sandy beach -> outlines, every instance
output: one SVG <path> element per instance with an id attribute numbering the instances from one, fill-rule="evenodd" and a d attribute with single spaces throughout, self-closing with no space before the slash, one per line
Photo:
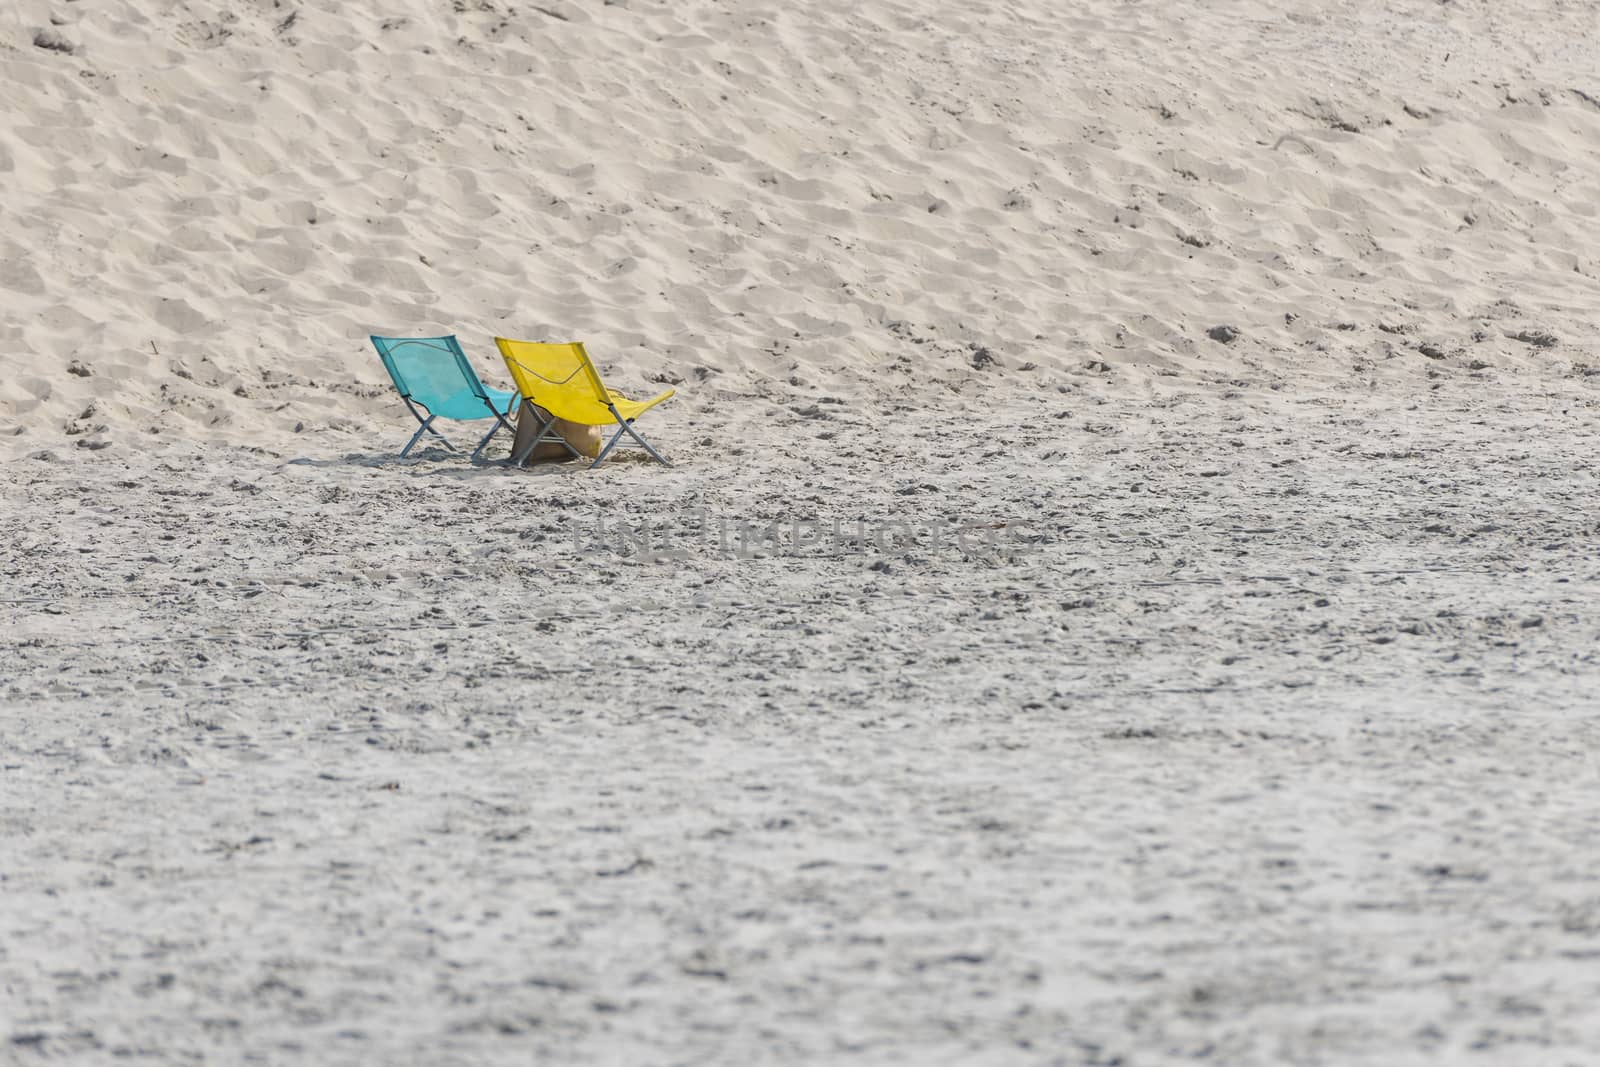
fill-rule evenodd
<path id="1" fill-rule="evenodd" d="M 0 11 L 0 600 L 0 1063 L 1376 1065 L 1600 1063 L 1600 477 L 1600 79 L 1600 15 L 1588 4 L 1356 3 L 1296 14 L 1262 3 L 1073 5 L 594 3 L 20 3 Z M 396 458 L 413 428 L 366 335 L 455 333 L 489 385 L 507 386 L 491 338 L 585 339 L 609 382 L 632 397 L 679 389 L 639 425 L 671 460 L 508 467 L 505 434 L 479 463 L 432 445 Z"/>

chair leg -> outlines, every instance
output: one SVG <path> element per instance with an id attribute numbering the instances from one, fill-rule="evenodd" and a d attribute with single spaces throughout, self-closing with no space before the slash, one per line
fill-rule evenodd
<path id="1" fill-rule="evenodd" d="M 472 459 L 478 459 L 482 451 L 493 438 L 501 427 L 515 434 L 515 425 L 506 418 L 515 407 L 518 398 L 513 397 L 508 406 L 507 412 L 503 413 L 491 402 L 485 397 L 485 403 L 495 420 L 495 424 L 480 442 L 472 454 Z"/>
<path id="2" fill-rule="evenodd" d="M 619 420 L 619 430 L 605 447 L 595 461 L 591 464 L 590 469 L 596 468 L 603 462 L 625 434 L 632 437 L 644 450 L 658 462 L 666 466 L 671 466 L 632 426 L 630 420 Z"/>
<path id="3" fill-rule="evenodd" d="M 519 455 L 514 453 L 511 458 L 512 466 L 522 467 L 531 453 L 543 439 L 546 433 L 554 421 L 554 415 L 551 418 L 543 422 Z"/>
<path id="4" fill-rule="evenodd" d="M 619 442 L 623 436 L 626 428 L 625 422 L 623 425 L 603 449 L 595 460 L 590 466 L 591 470 L 601 465 L 614 448 Z"/>
<path id="5" fill-rule="evenodd" d="M 477 446 L 471 454 L 471 459 L 477 460 L 484 449 L 498 432 L 501 427 L 497 421 L 480 441 Z"/>
<path id="6" fill-rule="evenodd" d="M 629 432 L 644 450 L 659 463 L 665 466 L 672 467 L 671 463 L 663 458 L 649 443 L 632 428 L 631 423 L 627 427 Z"/>
<path id="7" fill-rule="evenodd" d="M 585 458 L 582 452 L 574 446 L 561 433 L 553 433 L 546 439 L 548 443 L 559 443 L 563 445 L 571 456 L 578 459 Z"/>
<path id="8" fill-rule="evenodd" d="M 400 458 L 406 458 L 412 449 L 425 433 L 430 433 L 437 438 L 448 448 L 452 451 L 457 451 L 454 446 L 436 430 L 432 428 L 431 424 L 434 420 L 435 416 L 430 415 L 426 420 L 420 420 L 422 424 L 400 453 Z"/>

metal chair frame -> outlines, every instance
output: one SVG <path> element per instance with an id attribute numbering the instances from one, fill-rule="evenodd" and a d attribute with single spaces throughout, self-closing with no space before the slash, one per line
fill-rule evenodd
<path id="1" fill-rule="evenodd" d="M 554 379 L 540 373 L 513 355 L 506 339 L 496 338 L 508 368 L 554 386 L 566 386 L 580 374 L 585 374 L 599 397 L 603 399 L 618 429 L 588 469 L 598 468 L 625 437 L 629 437 L 655 460 L 665 466 L 672 466 L 633 426 L 634 420 L 622 416 L 582 343 L 571 345 L 580 362 L 564 379 Z M 550 418 L 542 423 L 535 438 L 520 454 L 512 457 L 513 464 L 520 466 L 538 443 L 560 442 L 575 456 L 581 458 L 582 454 L 560 435 L 547 433 L 558 416 L 551 414 Z M 539 403 L 535 397 L 525 397 L 531 405 Z M 669 391 L 655 402 L 673 395 Z"/>
<path id="2" fill-rule="evenodd" d="M 371 335 L 371 339 L 407 408 L 420 424 L 419 428 L 400 452 L 400 458 L 406 458 L 423 436 L 429 433 L 452 451 L 460 451 L 432 425 L 440 417 L 464 421 L 492 417 L 496 422 L 469 455 L 475 461 L 502 427 L 515 433 L 515 426 L 507 419 L 520 400 L 520 393 L 490 390 L 482 384 L 455 336 L 424 338 L 396 338 Z M 418 346 L 447 354 L 453 359 L 462 378 L 473 394 L 485 405 L 485 415 L 461 417 L 436 414 L 429 409 L 426 401 L 417 397 L 391 355 L 392 351 L 406 346 Z M 507 409 L 502 413 L 496 405 L 493 395 L 506 396 Z"/>

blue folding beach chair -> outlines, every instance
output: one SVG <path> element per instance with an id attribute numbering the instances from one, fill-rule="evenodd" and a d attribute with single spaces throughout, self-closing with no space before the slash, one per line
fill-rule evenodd
<path id="1" fill-rule="evenodd" d="M 485 388 L 468 361 L 455 336 L 428 338 L 394 338 L 371 335 L 371 339 L 406 406 L 422 425 L 399 454 L 404 459 L 424 434 L 432 434 L 454 451 L 455 447 L 431 425 L 438 418 L 465 421 L 493 418 L 496 422 L 470 455 L 475 460 L 501 427 L 515 431 L 507 417 L 515 411 L 521 397 L 515 392 Z"/>

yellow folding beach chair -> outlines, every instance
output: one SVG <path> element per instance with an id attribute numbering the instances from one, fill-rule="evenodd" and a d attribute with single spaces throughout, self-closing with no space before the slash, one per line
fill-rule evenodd
<path id="1" fill-rule="evenodd" d="M 512 463 L 521 466 L 536 445 L 544 441 L 566 443 L 570 452 L 578 454 L 562 436 L 548 432 L 557 418 L 585 425 L 600 426 L 615 425 L 619 428 L 590 467 L 598 467 L 625 436 L 629 436 L 653 458 L 664 465 L 670 465 L 631 425 L 640 414 L 675 395 L 671 388 L 646 401 L 631 401 L 606 388 L 581 342 L 554 344 L 519 341 L 496 337 L 496 343 L 521 396 L 551 415 L 520 455 L 512 455 Z"/>

